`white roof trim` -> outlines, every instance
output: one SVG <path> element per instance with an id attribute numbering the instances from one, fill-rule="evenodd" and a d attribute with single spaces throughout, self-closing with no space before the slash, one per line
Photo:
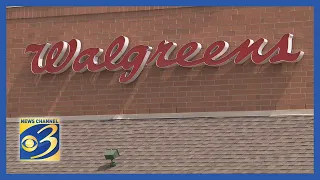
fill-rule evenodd
<path id="1" fill-rule="evenodd" d="M 6 6 L 6 8 L 15 8 L 22 7 L 24 6 Z"/>
<path id="2" fill-rule="evenodd" d="M 63 121 L 83 121 L 88 120 L 92 121 L 103 120 L 113 120 L 126 119 L 124 120 L 133 119 L 147 120 L 156 119 L 176 119 L 199 118 L 213 118 L 248 117 L 268 117 L 291 116 L 314 116 L 314 109 L 301 109 L 297 110 L 284 110 L 262 111 L 235 111 L 213 112 L 205 112 L 183 113 L 165 113 L 143 114 L 130 114 L 108 115 L 94 115 L 72 116 L 48 116 L 53 117 L 59 118 Z M 6 118 L 6 122 L 19 122 L 19 117 L 14 118 Z M 43 116 L 38 116 L 43 118 Z M 31 116 L 27 118 L 32 118 Z"/>

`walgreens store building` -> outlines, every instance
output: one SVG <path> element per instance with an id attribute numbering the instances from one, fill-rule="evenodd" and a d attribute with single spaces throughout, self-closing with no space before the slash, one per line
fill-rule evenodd
<path id="1" fill-rule="evenodd" d="M 313 7 L 20 7 L 7 9 L 7 173 L 314 173 L 313 72 L 314 67 L 313 48 Z M 60 117 L 60 161 L 52 162 L 43 161 L 33 162 L 19 160 L 19 117 Z M 121 155 L 116 158 L 117 165 L 111 168 L 104 156 L 106 148 L 118 149 Z"/>

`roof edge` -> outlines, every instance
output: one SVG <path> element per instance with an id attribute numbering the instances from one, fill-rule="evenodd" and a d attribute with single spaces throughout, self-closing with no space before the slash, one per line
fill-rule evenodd
<path id="1" fill-rule="evenodd" d="M 37 18 L 58 17 L 70 16 L 87 15 L 102 14 L 119 13 L 131 12 L 146 11 L 151 11 L 158 10 L 173 9 L 189 7 L 191 6 L 70 6 L 56 7 L 34 6 L 7 6 L 6 9 L 8 10 L 6 20 L 23 19 Z"/>
<path id="2" fill-rule="evenodd" d="M 118 120 L 125 119 L 123 120 L 137 119 L 144 120 L 149 119 L 147 120 L 154 119 L 177 119 L 200 118 L 221 118 L 244 117 L 268 117 L 291 116 L 314 116 L 314 109 L 298 109 L 294 110 L 282 110 L 260 111 L 234 111 L 212 112 L 202 112 L 180 113 L 165 113 L 143 114 L 129 114 L 107 115 L 93 115 L 71 116 L 39 116 L 42 117 L 54 117 L 59 118 L 64 121 L 76 120 L 77 121 L 84 121 L 89 120 L 87 121 L 108 120 Z M 6 118 L 6 122 L 19 122 L 19 117 L 14 118 Z M 28 117 L 31 118 L 33 117 Z"/>
<path id="3" fill-rule="evenodd" d="M 6 9 L 10 8 L 14 8 L 25 7 L 23 6 L 6 6 Z"/>

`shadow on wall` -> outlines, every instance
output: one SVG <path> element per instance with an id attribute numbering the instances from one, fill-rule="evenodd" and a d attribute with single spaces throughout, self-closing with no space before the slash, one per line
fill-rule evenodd
<path id="1" fill-rule="evenodd" d="M 118 78 L 122 72 L 117 72 L 103 71 L 99 73 L 84 72 L 84 73 L 75 73 L 70 70 L 58 75 L 47 74 L 41 75 L 33 75 L 30 69 L 30 64 L 32 57 L 30 56 L 15 79 L 12 86 L 7 94 L 7 117 L 51 115 L 57 116 L 61 115 L 84 115 L 107 114 L 155 113 L 194 112 L 217 111 L 252 110 L 269 110 L 285 108 L 289 106 L 299 109 L 304 109 L 306 104 L 303 100 L 298 103 L 291 103 L 290 96 L 286 90 L 290 88 L 291 79 L 295 74 L 286 70 L 295 68 L 300 64 L 283 64 L 273 65 L 267 64 L 260 66 L 256 65 L 249 61 L 242 65 L 236 65 L 232 63 L 218 68 L 209 67 L 187 68 L 178 67 L 165 69 L 160 69 L 154 66 L 150 68 L 145 68 L 140 76 L 132 83 L 126 85 L 118 83 Z"/>
<path id="2" fill-rule="evenodd" d="M 96 171 L 99 171 L 97 172 L 101 171 L 105 171 L 112 168 L 110 165 L 111 164 L 104 164 L 106 165 L 101 165 L 103 166 L 98 167 Z"/>

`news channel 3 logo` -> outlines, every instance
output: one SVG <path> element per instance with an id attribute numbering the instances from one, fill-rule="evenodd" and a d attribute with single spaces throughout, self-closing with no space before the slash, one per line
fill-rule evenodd
<path id="1" fill-rule="evenodd" d="M 60 161 L 60 118 L 20 118 L 20 161 Z"/>

